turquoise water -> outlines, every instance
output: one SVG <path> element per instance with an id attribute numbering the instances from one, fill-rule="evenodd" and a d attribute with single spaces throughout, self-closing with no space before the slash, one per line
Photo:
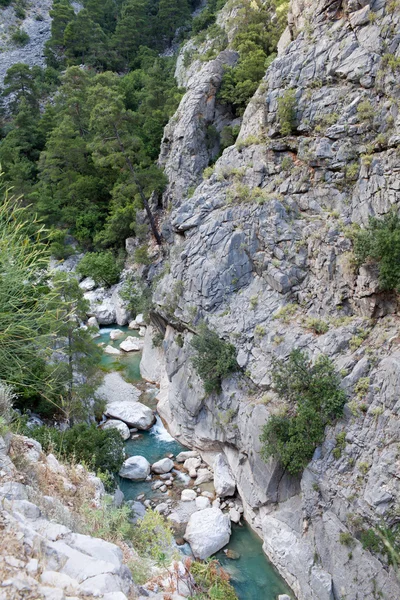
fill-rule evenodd
<path id="1" fill-rule="evenodd" d="M 262 541 L 252 530 L 248 525 L 241 526 L 232 524 L 232 533 L 230 541 L 227 547 L 240 555 L 239 560 L 230 560 L 223 551 L 217 552 L 216 557 L 231 577 L 231 583 L 234 587 L 240 600 L 276 600 L 279 594 L 287 594 L 293 599 L 292 593 L 273 566 L 266 557 L 262 549 Z"/>
<path id="2" fill-rule="evenodd" d="M 262 542 L 245 522 L 242 527 L 232 523 L 232 533 L 229 544 L 225 547 L 234 551 L 240 555 L 240 559 L 234 560 L 228 559 L 223 551 L 218 552 L 216 556 L 225 569 L 229 572 L 232 584 L 236 590 L 239 600 L 276 600 L 279 594 L 287 594 L 293 599 L 293 594 L 262 551 Z M 148 431 L 139 433 L 139 437 L 126 443 L 126 452 L 128 456 L 139 455 L 146 457 L 149 462 L 153 463 L 170 454 L 176 455 L 180 452 L 188 449 L 170 436 L 158 416 L 157 423 Z M 137 383 L 141 381 L 139 366 L 141 355 L 140 351 L 119 356 L 103 355 L 102 364 L 107 370 L 119 370 L 128 382 Z M 144 493 L 147 498 L 166 497 L 158 490 L 151 490 L 154 481 L 134 482 L 120 478 L 119 483 L 120 488 L 127 500 L 135 500 L 137 496 Z M 129 330 L 125 327 L 108 327 L 102 329 L 98 341 L 118 347 L 121 342 L 129 335 L 138 336 L 137 332 Z M 189 487 L 191 481 L 188 475 L 174 471 L 176 476 L 174 489 L 179 497 L 180 488 Z M 124 333 L 124 337 L 114 342 L 110 341 L 109 334 L 112 329 L 121 329 Z M 141 396 L 142 401 L 154 408 L 154 400 L 150 394 Z"/>
<path id="3" fill-rule="evenodd" d="M 141 352 L 130 352 L 128 353 L 123 353 L 120 355 L 109 355 L 104 353 L 101 362 L 101 367 L 108 371 L 112 371 L 113 370 L 121 372 L 126 380 L 133 383 L 137 383 L 141 381 L 140 368 Z M 126 327 L 114 326 L 109 326 L 100 329 L 100 336 L 96 339 L 97 343 L 104 343 L 105 346 L 110 345 L 116 348 L 119 348 L 120 343 L 125 340 L 128 336 L 139 337 L 137 330 L 130 330 Z M 109 334 L 114 329 L 118 329 L 124 332 L 124 336 L 119 339 L 114 341 L 110 340 Z"/>

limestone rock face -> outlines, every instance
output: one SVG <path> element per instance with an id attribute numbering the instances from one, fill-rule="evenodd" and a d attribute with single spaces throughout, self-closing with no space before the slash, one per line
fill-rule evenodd
<path id="1" fill-rule="evenodd" d="M 400 584 L 384 560 L 356 543 L 357 565 L 340 542 L 340 532 L 357 533 L 347 519 L 348 512 L 372 528 L 383 520 L 390 526 L 390 515 L 400 495 L 394 438 L 400 425 L 395 389 L 400 379 L 399 336 L 391 316 L 398 312 L 397 297 L 380 290 L 377 267 L 369 263 L 357 270 L 352 260 L 352 243 L 345 231 L 350 224 L 367 225 L 369 216 L 380 216 L 400 207 L 397 147 L 400 141 L 399 92 L 396 75 L 386 61 L 400 59 L 400 12 L 388 1 L 349 0 L 341 4 L 327 0 L 291 0 L 287 30 L 278 54 L 245 111 L 238 140 L 216 161 L 212 175 L 200 182 L 201 126 L 193 119 L 194 132 L 185 120 L 193 117 L 196 68 L 199 72 L 199 103 L 205 101 L 201 91 L 213 83 L 202 78 L 217 67 L 209 62 L 186 69 L 179 63 L 179 75 L 188 92 L 167 128 L 160 159 L 171 179 L 167 196 L 171 209 L 163 228 L 169 235 L 168 271 L 154 286 L 154 312 L 167 324 L 163 345 L 165 371 L 161 375 L 158 409 L 175 437 L 209 457 L 209 465 L 221 451 L 227 460 L 243 503 L 245 516 L 263 537 L 265 550 L 301 600 L 319 600 L 337 595 L 374 600 L 374 588 L 383 590 L 385 600 L 400 597 Z M 270 415 L 282 407 L 272 388 L 273 358 L 286 358 L 293 348 L 305 349 L 314 360 L 323 353 L 333 360 L 350 400 L 342 421 L 327 429 L 325 439 L 301 477 L 290 477 L 274 460 L 262 461 L 260 435 Z M 194 327 L 202 320 L 237 349 L 237 362 L 256 387 L 256 393 L 244 389 L 243 378 L 236 374 L 222 382 L 221 394 L 207 397 L 192 364 Z M 295 91 L 293 133 L 282 136 L 277 103 L 290 88 Z M 180 133 L 183 172 L 179 172 L 175 132 Z M 308 325 L 314 318 L 327 326 L 325 333 L 317 333 Z M 340 433 L 347 433 L 340 457 L 333 452 Z M 354 388 L 362 377 L 367 390 L 361 399 Z M 184 189 L 197 186 L 189 199 Z"/>
<path id="2" fill-rule="evenodd" d="M 217 508 L 208 508 L 198 511 L 192 514 L 189 520 L 184 537 L 189 543 L 193 553 L 196 558 L 203 560 L 207 558 L 225 546 L 229 541 L 231 533 L 231 526 L 229 516 L 223 514 L 221 510 Z"/>
<path id="3" fill-rule="evenodd" d="M 152 383 L 160 383 L 162 374 L 164 369 L 164 357 L 162 348 L 154 345 L 153 338 L 159 332 L 151 326 L 146 328 L 144 339 L 144 343 L 142 356 L 140 364 L 140 373 L 143 379 Z"/>
<path id="4" fill-rule="evenodd" d="M 213 464 L 214 476 L 214 484 L 215 490 L 218 496 L 222 497 L 229 496 L 233 496 L 235 492 L 236 488 L 236 483 L 228 463 L 223 454 L 218 454 L 215 459 Z"/>
<path id="5" fill-rule="evenodd" d="M 124 478 L 129 479 L 136 481 L 140 481 L 145 480 L 150 473 L 150 465 L 148 461 L 142 456 L 138 455 L 129 457 L 123 464 L 120 470 L 119 475 Z"/>

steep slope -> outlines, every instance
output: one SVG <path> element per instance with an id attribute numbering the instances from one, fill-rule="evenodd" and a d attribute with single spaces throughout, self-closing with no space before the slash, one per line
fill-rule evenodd
<path id="1" fill-rule="evenodd" d="M 25 63 L 31 66 L 45 66 L 45 59 L 43 53 L 45 43 L 50 37 L 50 33 L 51 19 L 49 14 L 52 4 L 51 0 L 33 0 L 27 3 L 27 7 L 23 9 L 22 14 L 16 8 L 13 4 L 5 8 L 0 8 L 0 22 L 2 25 L 1 38 L 0 87 L 3 83 L 7 70 L 16 63 Z M 29 37 L 25 46 L 20 46 L 12 40 L 12 35 L 17 30 L 24 31 Z"/>
<path id="2" fill-rule="evenodd" d="M 383 557 L 361 547 L 359 532 L 382 522 L 389 526 L 396 522 L 399 493 L 399 459 L 398 383 L 400 376 L 397 299 L 380 291 L 375 270 L 367 265 L 355 271 L 351 259 L 351 244 L 345 228 L 352 223 L 367 224 L 368 215 L 383 215 L 400 201 L 398 144 L 400 139 L 398 68 L 400 52 L 400 12 L 398 3 L 379 0 L 370 3 L 292 2 L 288 28 L 280 44 L 280 55 L 272 64 L 245 113 L 238 142 L 224 151 L 211 176 L 198 186 L 190 200 L 179 194 L 164 228 L 171 240 L 169 262 L 154 290 L 155 322 L 165 330 L 164 349 L 165 363 L 159 409 L 178 439 L 202 450 L 210 459 L 215 451 L 224 451 L 236 476 L 248 519 L 263 536 L 266 551 L 301 600 L 399 598 L 400 583 Z M 280 404 L 269 391 L 273 356 L 286 357 L 294 347 L 306 349 L 311 356 L 329 355 L 341 373 L 349 399 L 343 420 L 327 431 L 325 443 L 318 450 L 301 478 L 289 477 L 277 463 L 261 461 L 259 436 L 263 425 Z M 190 364 L 192 332 L 201 319 L 237 347 L 239 363 L 246 375 L 225 380 L 221 395 L 204 396 L 203 386 Z M 190 88 L 172 122 L 177 131 L 188 116 L 181 112 L 194 90 Z M 279 107 L 278 98 L 285 98 L 290 135 L 280 134 L 285 114 Z M 323 319 L 325 332 L 317 335 L 308 317 Z M 191 143 L 183 134 L 181 152 L 184 157 Z M 345 440 L 339 449 L 337 435 L 344 431 Z M 294 90 L 294 103 L 287 90 Z"/>

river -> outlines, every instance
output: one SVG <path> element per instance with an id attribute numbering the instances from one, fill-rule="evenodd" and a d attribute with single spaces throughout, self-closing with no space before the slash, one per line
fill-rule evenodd
<path id="1" fill-rule="evenodd" d="M 294 595 L 263 552 L 261 540 L 244 521 L 242 526 L 233 524 L 231 538 L 227 548 L 236 552 L 240 557 L 236 560 L 229 559 L 222 550 L 215 555 L 231 577 L 231 582 L 240 600 L 276 600 L 279 594 L 288 594 L 292 599 Z M 128 456 L 139 455 L 146 457 L 149 462 L 153 463 L 169 454 L 175 455 L 187 449 L 172 437 L 158 417 L 155 425 L 147 432 L 140 432 L 137 438 L 126 441 L 126 452 Z M 103 355 L 102 366 L 107 371 L 118 370 L 126 380 L 142 388 L 144 392 L 141 398 L 142 402 L 154 408 L 156 387 L 144 383 L 140 376 L 140 352 L 133 352 L 120 355 Z M 148 499 L 165 498 L 161 491 L 152 489 L 152 482 L 135 482 L 120 478 L 120 487 L 126 500 L 134 500 L 143 493 Z M 98 342 L 118 348 L 121 342 L 129 335 L 138 336 L 137 332 L 129 330 L 125 327 L 109 327 L 102 329 Z M 174 487 L 177 491 L 189 486 L 190 480 L 188 475 L 175 471 L 176 477 Z M 124 337 L 112 343 L 109 336 L 112 329 L 124 330 Z"/>

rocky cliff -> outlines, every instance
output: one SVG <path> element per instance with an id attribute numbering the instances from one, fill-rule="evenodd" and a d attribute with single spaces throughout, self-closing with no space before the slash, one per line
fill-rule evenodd
<path id="1" fill-rule="evenodd" d="M 400 463 L 398 459 L 400 356 L 396 297 L 381 293 L 373 267 L 354 268 L 346 228 L 353 223 L 366 224 L 369 215 L 382 215 L 400 203 L 399 152 L 400 133 L 398 68 L 400 56 L 400 8 L 397 2 L 356 0 L 328 2 L 292 0 L 287 29 L 279 45 L 279 53 L 246 110 L 237 143 L 225 150 L 215 165 L 212 175 L 199 183 L 206 161 L 203 124 L 215 118 L 215 99 L 223 63 L 234 58 L 229 48 L 197 70 L 179 73 L 188 90 L 167 129 L 160 158 L 171 180 L 166 199 L 173 206 L 163 227 L 169 243 L 169 256 L 161 279 L 154 285 L 155 322 L 165 333 L 159 409 L 176 438 L 201 450 L 208 461 L 221 450 L 233 468 L 247 517 L 263 538 L 265 551 L 301 600 L 363 600 L 400 598 L 400 582 L 382 557 L 363 548 L 356 532 L 383 523 L 391 526 L 398 517 Z M 290 477 L 275 463 L 261 461 L 259 436 L 263 425 L 279 405 L 270 389 L 272 357 L 286 357 L 294 347 L 306 349 L 313 358 L 323 353 L 333 359 L 348 395 L 344 418 L 326 431 L 326 438 L 301 478 Z M 224 381 L 222 394 L 207 396 L 190 362 L 192 331 L 202 318 L 223 338 L 235 344 L 243 374 Z M 281 136 L 277 101 L 289 90 L 294 90 L 295 114 L 291 135 Z M 309 318 L 323 319 L 325 333 L 315 334 Z M 187 190 L 197 184 L 191 198 Z"/>

